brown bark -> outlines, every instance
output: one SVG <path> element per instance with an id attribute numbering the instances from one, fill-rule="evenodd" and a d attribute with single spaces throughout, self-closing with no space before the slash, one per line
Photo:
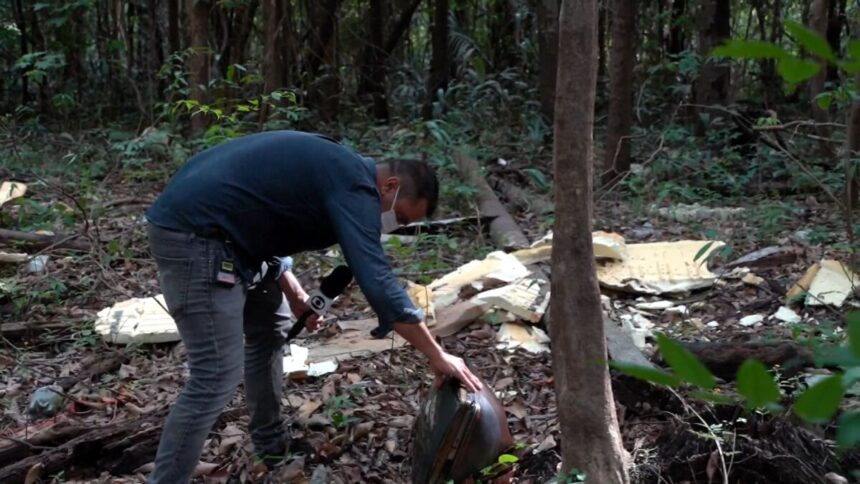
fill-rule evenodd
<path id="1" fill-rule="evenodd" d="M 556 216 L 554 227 L 555 242 L 552 253 L 551 320 L 548 325 L 552 344 L 552 363 L 557 397 L 559 418 L 561 427 L 562 471 L 568 471 L 574 467 L 584 470 L 590 481 L 609 484 L 629 482 L 607 365 L 607 350 L 591 232 L 592 222 L 593 134 L 597 60 L 596 36 L 597 16 L 597 0 L 566 0 L 562 2 L 559 24 L 559 56 L 554 133 L 554 177 Z"/>
<path id="2" fill-rule="evenodd" d="M 432 56 L 427 88 L 427 99 L 425 103 L 423 117 L 428 120 L 434 117 L 433 105 L 439 95 L 439 91 L 444 91 L 447 87 L 450 77 L 449 42 L 449 28 L 448 24 L 449 6 L 449 0 L 434 0 L 434 6 L 432 32 Z"/>
<path id="3" fill-rule="evenodd" d="M 259 4 L 259 0 L 251 0 L 250 2 L 241 6 L 236 8 L 233 17 L 233 21 L 230 33 L 230 59 L 232 64 L 237 64 L 244 65 L 246 61 L 248 41 L 253 27 L 254 18 Z"/>
<path id="4" fill-rule="evenodd" d="M 210 49 L 208 45 L 209 31 L 209 20 L 211 5 L 209 0 L 187 0 L 187 7 L 190 14 L 191 48 L 193 52 L 190 61 L 189 81 L 192 99 L 202 104 L 207 104 L 206 86 L 209 82 L 210 64 Z M 200 113 L 191 116 L 191 128 L 193 133 L 198 133 L 204 130 L 209 124 L 208 116 Z"/>
<path id="5" fill-rule="evenodd" d="M 598 78 L 598 82 L 606 76 L 607 68 L 607 38 L 606 31 L 610 28 L 608 24 L 612 25 L 609 16 L 610 10 L 606 5 L 607 2 L 600 2 L 598 12 L 598 47 L 598 69 L 597 74 Z"/>
<path id="6" fill-rule="evenodd" d="M 171 55 L 181 50 L 180 31 L 179 0 L 167 0 L 168 16 L 168 43 Z"/>
<path id="7" fill-rule="evenodd" d="M 605 170 L 604 183 L 629 170 L 631 161 L 630 135 L 633 118 L 633 68 L 635 63 L 636 21 L 636 0 L 612 0 L 612 41 L 613 51 L 610 59 L 609 100 L 607 135 L 605 149 Z"/>
<path id="8" fill-rule="evenodd" d="M 827 78 L 827 70 L 823 68 L 809 81 L 809 91 L 812 113 L 815 120 L 819 122 L 827 122 L 829 118 L 828 113 L 820 108 L 814 98 L 825 91 L 825 86 Z M 810 11 L 809 28 L 825 38 L 827 34 L 829 0 L 813 0 L 810 6 Z M 820 58 L 819 61 L 824 61 Z"/>
<path id="9" fill-rule="evenodd" d="M 390 34 L 386 40 L 384 48 L 386 54 L 386 58 L 391 55 L 408 29 L 410 25 L 415 12 L 421 4 L 422 0 L 413 0 L 401 14 L 394 26 L 391 30 Z"/>
<path id="10" fill-rule="evenodd" d="M 846 14 L 847 0 L 830 0 L 829 5 L 828 17 L 827 34 L 828 43 L 834 52 L 839 56 L 842 51 L 841 44 L 842 32 L 846 22 Z M 839 71 L 837 65 L 828 64 L 827 69 L 827 82 L 839 83 Z"/>
<path id="11" fill-rule="evenodd" d="M 308 63 L 304 73 L 311 81 L 308 91 L 309 103 L 318 110 L 322 117 L 327 120 L 334 120 L 338 114 L 340 91 L 341 85 L 337 70 L 336 34 L 337 24 L 337 13 L 342 0 L 311 1 L 308 10 L 312 21 L 310 35 L 310 50 L 307 56 Z"/>
<path id="12" fill-rule="evenodd" d="M 264 27 L 264 52 L 263 56 L 264 92 L 269 93 L 282 87 L 285 78 L 283 57 L 280 53 L 283 38 L 281 34 L 281 16 L 283 15 L 282 2 L 278 0 L 263 0 L 262 12 Z"/>
<path id="13" fill-rule="evenodd" d="M 845 190 L 846 210 L 845 216 L 847 229 L 847 233 L 853 238 L 853 210 L 857 207 L 858 199 L 860 199 L 860 177 L 856 176 L 856 166 L 860 165 L 860 101 L 853 99 L 851 107 L 849 124 L 847 130 L 847 145 L 845 165 Z M 858 266 L 856 253 L 852 257 L 852 269 L 856 271 L 860 269 Z M 860 73 L 856 73 L 854 80 L 856 89 L 860 89 Z"/>
<path id="14" fill-rule="evenodd" d="M 476 160 L 465 156 L 457 156 L 455 160 L 458 166 L 459 173 L 464 182 L 478 190 L 478 202 L 480 215 L 494 217 L 489 226 L 490 235 L 494 243 L 500 248 L 507 251 L 525 248 L 529 246 L 529 241 L 515 221 L 496 196 L 481 172 L 480 166 Z"/>
<path id="15" fill-rule="evenodd" d="M 385 94 L 385 65 L 384 36 L 385 2 L 381 0 L 371 0 L 367 28 L 367 37 L 368 41 L 363 51 L 363 61 L 359 71 L 358 98 L 365 100 L 370 100 L 372 106 L 371 111 L 375 119 L 388 120 L 388 106 Z"/>
<path id="16" fill-rule="evenodd" d="M 553 117 L 555 98 L 556 73 L 558 44 L 558 22 L 559 0 L 539 0 L 537 7 L 538 26 L 539 70 L 539 89 L 541 105 L 541 110 L 544 116 L 551 122 Z"/>
<path id="17" fill-rule="evenodd" d="M 730 37 L 731 33 L 730 18 L 730 0 L 702 0 L 698 14 L 698 37 L 699 41 L 698 53 L 703 56 L 707 56 L 713 48 L 719 45 Z M 710 105 L 714 104 L 725 105 L 729 102 L 731 70 L 729 61 L 722 59 L 709 59 L 703 63 L 700 76 L 695 83 L 695 96 L 696 104 L 703 105 Z M 699 121 L 697 128 L 699 134 L 703 133 L 704 128 Z"/>

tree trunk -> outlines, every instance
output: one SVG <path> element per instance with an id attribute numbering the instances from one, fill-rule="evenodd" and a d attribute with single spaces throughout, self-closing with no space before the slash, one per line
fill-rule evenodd
<path id="1" fill-rule="evenodd" d="M 244 65 L 246 61 L 248 40 L 253 29 L 254 20 L 259 3 L 259 0 L 251 0 L 248 4 L 241 7 L 237 7 L 233 21 L 233 29 L 231 32 L 230 55 L 231 61 L 234 64 Z"/>
<path id="2" fill-rule="evenodd" d="M 628 483 L 628 479 L 607 364 L 608 360 L 603 318 L 591 233 L 592 221 L 593 130 L 597 61 L 596 37 L 597 15 L 597 0 L 565 0 L 562 4 L 559 25 L 559 58 L 554 133 L 554 168 L 556 217 L 554 227 L 557 242 L 552 251 L 553 268 L 550 330 L 554 379 L 562 436 L 562 471 L 568 471 L 575 467 L 584 470 L 590 482 L 605 484 Z"/>
<path id="3" fill-rule="evenodd" d="M 860 164 L 860 102 L 855 98 L 852 102 L 850 113 L 850 119 L 847 131 L 847 138 L 848 150 L 846 150 L 845 173 L 845 197 L 847 209 L 846 210 L 846 222 L 848 233 L 853 239 L 853 210 L 857 207 L 858 199 L 860 199 L 860 177 L 857 176 L 857 171 L 856 167 Z M 852 270 L 859 270 L 856 251 L 852 256 L 851 262 Z M 854 79 L 855 85 L 855 89 L 860 89 L 860 73 L 856 73 Z"/>
<path id="4" fill-rule="evenodd" d="M 27 24 L 21 2 L 21 0 L 14 0 L 13 5 L 13 13 L 20 37 L 20 46 L 21 56 L 28 54 Z M 30 101 L 28 85 L 28 78 L 25 72 L 22 71 L 21 76 L 21 101 L 22 105 L 27 105 Z"/>
<path id="5" fill-rule="evenodd" d="M 450 77 L 449 44 L 449 28 L 448 24 L 449 6 L 449 0 L 435 0 L 432 30 L 432 55 L 427 90 L 427 98 L 424 108 L 424 119 L 434 118 L 433 105 L 439 95 L 439 91 L 444 91 L 447 87 Z"/>
<path id="6" fill-rule="evenodd" d="M 285 77 L 284 70 L 283 57 L 281 54 L 282 43 L 281 20 L 283 13 L 280 0 L 264 0 L 263 4 L 264 42 L 263 66 L 264 80 L 264 92 L 269 93 L 282 87 Z"/>
<path id="7" fill-rule="evenodd" d="M 179 0 L 167 0 L 168 14 L 168 40 L 170 52 L 172 54 L 181 50 L 180 29 Z"/>
<path id="8" fill-rule="evenodd" d="M 636 46 L 636 0 L 612 0 L 612 28 L 611 32 L 613 49 L 610 64 L 608 123 L 605 150 L 605 162 L 604 166 L 607 171 L 604 178 L 604 184 L 614 179 L 617 175 L 629 171 L 631 160 L 630 136 L 633 117 L 633 69 L 635 62 Z"/>
<path id="9" fill-rule="evenodd" d="M 341 85 L 337 69 L 336 35 L 337 21 L 337 12 L 342 0 L 309 1 L 308 12 L 312 20 L 310 34 L 310 51 L 307 56 L 308 66 L 303 74 L 311 81 L 308 90 L 309 103 L 319 111 L 324 120 L 334 120 L 338 114 L 340 90 Z M 324 65 L 325 71 L 320 70 Z"/>
<path id="10" fill-rule="evenodd" d="M 358 96 L 362 101 L 371 101 L 371 112 L 376 119 L 388 120 L 388 106 L 385 94 L 385 67 L 384 36 L 385 2 L 381 0 L 371 0 L 367 28 L 367 36 L 368 42 L 364 49 L 361 66 L 359 70 Z"/>
<path id="11" fill-rule="evenodd" d="M 672 7 L 670 25 L 669 43 L 667 49 L 669 55 L 678 55 L 686 49 L 686 29 L 683 22 L 686 11 L 687 0 L 673 0 Z"/>
<path id="12" fill-rule="evenodd" d="M 597 72 L 598 82 L 606 76 L 607 52 L 608 51 L 606 30 L 610 28 L 611 20 L 609 16 L 610 11 L 605 2 L 600 2 L 598 13 L 598 23 L 597 27 L 598 31 L 598 70 Z"/>
<path id="13" fill-rule="evenodd" d="M 538 26 L 539 68 L 539 89 L 542 113 L 551 124 L 553 119 L 555 96 L 556 73 L 558 45 L 558 24 L 559 0 L 539 0 L 537 7 Z"/>
<path id="14" fill-rule="evenodd" d="M 516 51 L 514 50 L 515 36 L 515 22 L 510 0 L 496 0 L 492 8 L 495 10 L 490 12 L 489 19 L 491 26 L 489 34 L 490 38 L 491 52 L 491 63 L 496 72 L 500 72 L 511 66 L 516 65 Z"/>
<path id="15" fill-rule="evenodd" d="M 731 34 L 730 15 L 730 0 L 703 0 L 698 15 L 699 40 L 698 53 L 703 56 L 708 56 L 711 50 L 729 38 Z M 702 65 L 700 76 L 695 83 L 695 95 L 696 103 L 700 105 L 710 105 L 714 104 L 725 105 L 729 103 L 730 81 L 731 74 L 730 64 L 727 60 L 709 59 Z M 697 131 L 699 135 L 703 134 L 705 126 L 699 121 L 702 117 L 697 117 Z M 709 111 L 702 109 L 703 114 Z"/>
<path id="16" fill-rule="evenodd" d="M 815 98 L 826 90 L 826 84 L 828 75 L 826 66 L 825 66 L 809 81 L 809 96 L 813 119 L 817 122 L 821 123 L 825 123 L 829 121 L 829 115 L 827 111 L 820 108 Z M 827 38 L 828 18 L 828 13 L 830 0 L 813 0 L 810 5 L 809 20 L 809 28 L 817 33 L 823 38 Z M 823 141 L 819 143 L 819 150 L 822 156 L 826 158 L 834 158 L 835 155 L 829 142 Z M 826 126 L 817 126 L 816 130 L 819 136 L 826 138 L 830 138 L 830 129 Z M 819 58 L 818 61 L 825 65 L 825 60 Z"/>
<path id="17" fill-rule="evenodd" d="M 187 7 L 190 19 L 191 41 L 190 45 L 193 52 L 191 56 L 189 79 L 191 94 L 191 98 L 201 104 L 207 104 L 207 85 L 209 81 L 210 68 L 209 63 L 209 54 L 210 50 L 208 45 L 209 31 L 209 20 L 211 5 L 209 0 L 188 0 Z M 209 120 L 207 115 L 200 113 L 191 116 L 191 128 L 193 133 L 200 133 L 208 126 Z"/>
<path id="18" fill-rule="evenodd" d="M 827 32 L 827 39 L 830 46 L 838 58 L 842 52 L 841 45 L 841 38 L 846 19 L 846 0 L 830 0 L 829 5 Z M 827 69 L 827 81 L 835 84 L 839 84 L 839 73 L 837 65 L 828 64 Z"/>

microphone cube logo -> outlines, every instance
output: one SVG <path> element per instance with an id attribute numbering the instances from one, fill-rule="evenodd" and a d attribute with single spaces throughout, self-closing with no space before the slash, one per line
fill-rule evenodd
<path id="1" fill-rule="evenodd" d="M 326 301 L 324 297 L 320 295 L 315 295 L 309 299 L 309 305 L 314 311 L 318 312 L 324 310 L 326 306 Z"/>

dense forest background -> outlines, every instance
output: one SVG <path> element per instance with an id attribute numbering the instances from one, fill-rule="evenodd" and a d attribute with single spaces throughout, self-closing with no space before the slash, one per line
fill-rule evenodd
<path id="1" fill-rule="evenodd" d="M 630 244 L 687 240 L 720 242 L 718 251 L 704 247 L 689 266 L 711 265 L 712 285 L 682 294 L 617 291 L 594 279 L 581 258 L 566 270 L 547 259 L 529 262 L 528 274 L 552 285 L 554 305 L 569 304 L 567 326 L 551 326 L 542 313 L 533 328 L 549 328 L 536 353 L 495 347 L 505 325 L 525 323 L 509 314 L 483 313 L 441 339 L 451 352 L 464 355 L 502 398 L 517 442 L 516 456 L 494 468 L 519 482 L 582 482 L 578 464 L 600 478 L 626 458 L 632 482 L 846 482 L 860 466 L 860 439 L 860 315 L 856 308 L 858 165 L 860 146 L 860 3 L 843 0 L 367 0 L 10 0 L 0 3 L 0 180 L 9 191 L 0 200 L 0 481 L 107 477 L 106 472 L 138 483 L 151 456 L 162 419 L 184 380 L 181 344 L 110 345 L 93 330 L 98 313 L 118 302 L 160 293 L 141 215 L 174 173 L 194 153 L 243 134 L 282 128 L 322 132 L 376 159 L 422 158 L 436 165 L 443 181 L 439 218 L 457 220 L 404 232 L 384 243 L 398 277 L 425 285 L 472 260 L 528 247 L 552 229 L 581 256 L 590 229 L 612 232 Z M 341 362 L 336 373 L 292 385 L 286 408 L 293 430 L 322 450 L 317 460 L 295 460 L 269 479 L 288 483 L 321 473 L 320 482 L 406 482 L 412 419 L 427 383 L 411 372 L 425 364 L 411 350 L 392 348 L 356 362 Z M 595 390 L 609 378 L 570 349 L 579 341 L 603 356 L 602 312 L 634 336 L 637 355 L 694 383 L 682 389 L 649 386 L 614 367 L 604 396 Z M 250 481 L 261 472 L 250 452 L 241 394 L 220 421 L 203 457 L 211 479 Z M 816 304 L 791 290 L 824 267 L 839 267 L 851 286 L 837 303 Z M 25 411 L 32 391 L 55 382 L 67 402 L 62 419 L 38 421 Z M 340 260 L 336 250 L 299 255 L 295 271 L 310 288 Z M 580 375 L 588 379 L 594 418 L 555 404 L 557 395 Z M 335 309 L 338 318 L 351 321 L 372 316 L 361 293 L 354 287 Z M 846 343 L 852 332 L 856 354 L 821 360 L 814 351 Z M 709 370 L 690 362 L 657 331 L 682 342 Z M 576 420 L 603 423 L 602 437 L 577 428 Z M 753 409 L 717 398 L 719 392 L 757 403 Z M 766 363 L 743 374 L 737 369 L 750 357 Z M 604 464 L 581 462 L 594 453 L 608 456 Z M 343 334 L 331 324 L 318 340 Z M 680 387 L 680 380 L 657 372 L 657 378 Z"/>

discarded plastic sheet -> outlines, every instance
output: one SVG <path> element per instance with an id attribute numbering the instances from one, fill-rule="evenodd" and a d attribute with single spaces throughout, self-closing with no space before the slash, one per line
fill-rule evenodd
<path id="1" fill-rule="evenodd" d="M 672 206 L 666 207 L 652 207 L 651 212 L 663 218 L 683 223 L 708 219 L 727 220 L 744 213 L 745 209 L 740 207 L 709 207 L 698 204 L 673 204 Z"/>
<path id="2" fill-rule="evenodd" d="M 0 183 L 0 208 L 6 203 L 25 194 L 27 190 L 27 185 L 23 183 L 19 182 L 3 181 L 5 182 Z"/>
<path id="3" fill-rule="evenodd" d="M 791 324 L 801 322 L 802 318 L 796 312 L 789 308 L 785 306 L 781 306 L 773 316 L 776 319 L 783 322 Z"/>
<path id="4" fill-rule="evenodd" d="M 631 244 L 626 246 L 628 258 L 624 261 L 607 263 L 598 265 L 597 272 L 598 280 L 602 285 L 614 289 L 649 294 L 680 293 L 712 286 L 718 277 L 709 271 L 705 261 L 708 254 L 723 247 L 724 243 L 720 241 L 686 241 Z M 695 257 L 704 250 L 697 261 Z"/>
<path id="5" fill-rule="evenodd" d="M 548 352 L 550 350 L 548 344 L 550 340 L 547 334 L 539 328 L 532 326 L 528 326 L 516 323 L 503 323 L 500 327 L 497 333 L 497 338 L 500 348 L 505 348 L 512 349 L 520 347 L 532 353 Z"/>
<path id="6" fill-rule="evenodd" d="M 739 324 L 743 326 L 748 327 L 753 326 L 760 323 L 764 320 L 764 316 L 759 314 L 755 314 L 753 315 L 749 315 L 744 317 L 739 320 Z"/>
<path id="7" fill-rule="evenodd" d="M 141 298 L 133 298 L 116 304 L 99 312 L 94 329 L 105 341 L 117 344 L 142 343 L 160 343 L 180 341 L 180 336 L 175 323 L 165 309 L 166 305 L 162 294 L 155 297 Z"/>
<path id="8" fill-rule="evenodd" d="M 29 255 L 25 253 L 9 253 L 0 251 L 0 263 L 22 263 L 28 260 Z"/>
<path id="9" fill-rule="evenodd" d="M 510 254 L 500 251 L 496 251 L 489 254 L 482 260 L 474 260 L 432 282 L 428 287 L 433 291 L 433 298 L 435 305 L 435 309 L 439 310 L 456 302 L 461 288 L 475 281 L 497 281 L 503 283 L 509 283 L 528 275 L 529 271 L 517 258 Z"/>
<path id="10" fill-rule="evenodd" d="M 531 323 L 538 323 L 545 313 L 549 303 L 548 281 L 527 277 L 506 286 L 483 292 L 477 295 L 477 299 L 486 303 L 490 306 L 503 309 Z"/>
<path id="11" fill-rule="evenodd" d="M 810 306 L 825 305 L 841 306 L 857 285 L 860 285 L 860 278 L 842 263 L 834 260 L 824 259 L 810 267 L 801 279 L 788 291 L 787 296 L 789 302 L 793 301 L 802 294 L 806 293 L 805 304 Z"/>
<path id="12" fill-rule="evenodd" d="M 435 305 L 433 299 L 433 291 L 427 286 L 417 284 L 407 280 L 407 285 L 406 289 L 409 296 L 415 305 L 415 306 L 424 311 L 425 315 L 425 321 L 428 326 L 434 325 L 436 321 L 435 310 Z"/>

